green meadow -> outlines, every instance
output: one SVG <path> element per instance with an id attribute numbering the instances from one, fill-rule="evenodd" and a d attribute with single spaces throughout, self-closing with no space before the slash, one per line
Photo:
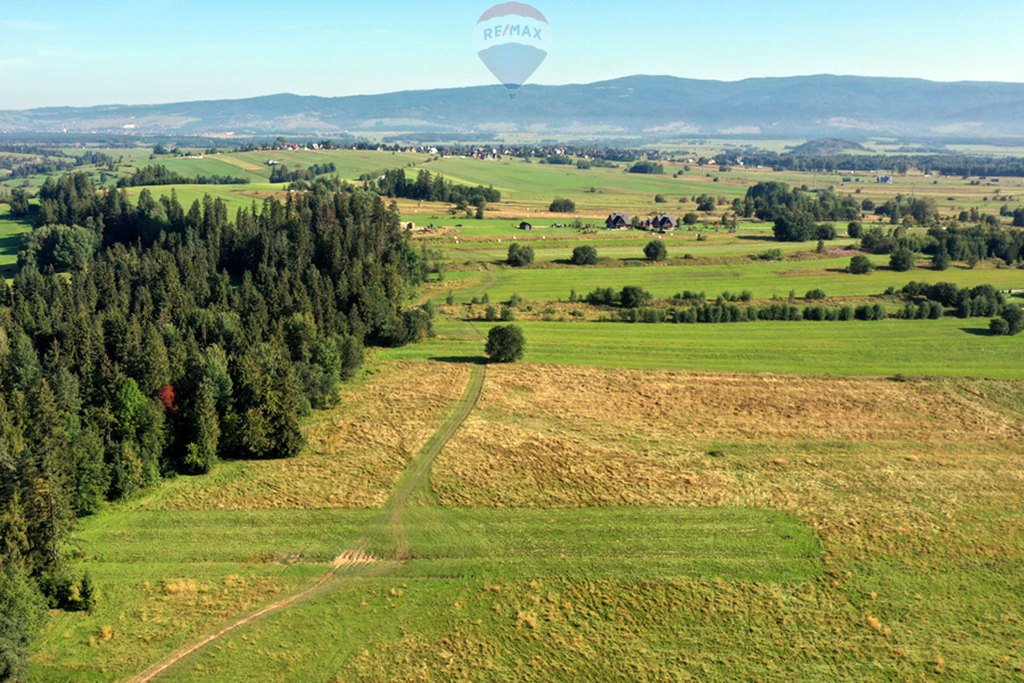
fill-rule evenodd
<path id="1" fill-rule="evenodd" d="M 31 224 L 24 220 L 11 218 L 9 205 L 0 203 L 0 277 L 11 278 L 14 274 L 21 242 L 21 235 L 31 230 Z"/>
<path id="2" fill-rule="evenodd" d="M 762 322 L 727 324 L 651 324 L 564 322 L 520 322 L 527 339 L 526 361 L 531 363 L 670 370 L 846 376 L 912 376 L 979 377 L 1024 380 L 1024 368 L 1019 361 L 1024 353 L 1024 337 L 987 337 L 987 320 L 950 318 L 936 321 Z M 483 360 L 480 339 L 462 324 L 438 324 L 435 338 L 418 345 L 378 352 L 385 359 Z M 490 324 L 476 323 L 478 330 L 485 335 Z"/>
<path id="3" fill-rule="evenodd" d="M 755 299 L 787 298 L 792 291 L 799 298 L 811 289 L 820 289 L 833 297 L 879 296 L 891 287 L 898 289 L 912 281 L 932 283 L 951 282 L 963 287 L 990 284 L 1000 289 L 1024 289 L 1024 271 L 1013 268 L 980 267 L 973 269 L 958 266 L 944 272 L 921 268 L 908 272 L 894 272 L 883 266 L 869 275 L 853 275 L 846 272 L 850 258 L 827 257 L 778 262 L 758 261 L 748 259 L 711 264 L 677 265 L 647 264 L 638 259 L 622 267 L 592 266 L 551 268 L 531 267 L 520 269 L 497 267 L 479 271 L 459 271 L 446 274 L 445 283 L 454 292 L 456 301 L 462 303 L 486 293 L 494 301 L 506 301 L 516 294 L 529 302 L 568 301 L 573 290 L 581 297 L 597 288 L 608 287 L 618 290 L 625 286 L 641 286 L 658 298 L 666 299 L 685 291 L 702 292 L 713 298 L 724 292 L 740 293 L 749 290 Z M 877 265 L 887 264 L 885 257 L 872 257 Z M 561 257 L 566 260 L 572 254 L 570 250 Z"/>

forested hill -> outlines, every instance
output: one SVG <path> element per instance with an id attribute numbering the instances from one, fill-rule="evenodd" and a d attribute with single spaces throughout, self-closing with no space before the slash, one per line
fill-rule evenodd
<path id="1" fill-rule="evenodd" d="M 104 501 L 129 497 L 166 475 L 207 472 L 219 458 L 287 458 L 302 448 L 301 416 L 336 401 L 339 385 L 361 366 L 364 344 L 402 345 L 427 335 L 431 324 L 428 310 L 403 307 L 425 275 L 421 260 L 400 228 L 398 216 L 375 194 L 360 190 L 332 193 L 323 188 L 228 215 L 224 203 L 209 198 L 185 208 L 172 196 L 157 200 L 146 190 L 131 204 L 123 189 L 98 193 L 84 174 L 45 183 L 33 233 L 26 237 L 20 257 L 21 269 L 11 286 L 0 277 L 0 584 L 21 586 L 18 601 L 30 616 L 33 595 L 44 595 L 52 608 L 80 608 L 90 590 L 66 569 L 64 543 L 74 517 L 94 513 Z"/>
<path id="2" fill-rule="evenodd" d="M 516 101 L 510 102 L 501 86 L 403 92 L 382 95 L 329 98 L 283 94 L 249 99 L 194 102 L 161 105 L 58 108 L 0 112 L 0 132 L 67 132 L 198 134 L 204 133 L 357 135 L 375 132 L 463 135 L 489 139 L 500 133 L 531 131 L 566 139 L 639 136 L 654 140 L 693 135 L 733 135 L 753 137 L 844 137 L 883 135 L 938 139 L 970 139 L 1024 136 L 1024 84 L 980 82 L 939 83 L 925 80 L 824 75 L 725 82 L 650 76 L 637 76 L 584 85 L 526 86 Z"/>

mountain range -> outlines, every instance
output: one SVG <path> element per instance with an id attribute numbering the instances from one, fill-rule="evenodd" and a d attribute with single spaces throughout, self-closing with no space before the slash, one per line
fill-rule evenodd
<path id="1" fill-rule="evenodd" d="M 405 135 L 411 138 L 464 138 L 495 139 L 506 133 L 572 140 L 619 138 L 667 140 L 701 136 L 731 136 L 757 138 L 801 138 L 834 136 L 855 139 L 893 136 L 905 139 L 962 140 L 1024 137 L 1024 84 L 985 82 L 940 82 L 912 79 L 821 75 L 779 78 L 760 78 L 729 82 L 657 76 L 636 76 L 588 84 L 551 86 L 527 85 L 513 101 L 499 85 L 332 98 L 279 94 L 245 99 L 186 102 L 169 104 L 42 108 L 19 111 L 0 111 L 0 133 L 126 133 L 142 135 L 349 135 L 356 136 Z"/>

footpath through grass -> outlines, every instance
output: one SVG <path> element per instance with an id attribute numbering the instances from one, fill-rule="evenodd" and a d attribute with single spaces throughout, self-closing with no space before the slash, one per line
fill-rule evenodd
<path id="1" fill-rule="evenodd" d="M 318 677 L 335 672 L 337 654 L 334 627 L 372 640 L 406 623 L 379 620 L 390 598 L 375 595 L 396 581 L 418 583 L 425 591 L 421 605 L 408 618 L 427 636 L 445 623 L 435 615 L 462 594 L 486 594 L 488 586 L 506 582 L 529 585 L 541 580 L 567 581 L 574 577 L 640 584 L 684 578 L 763 582 L 776 585 L 804 582 L 821 574 L 821 548 L 814 532 L 788 514 L 759 509 L 608 509 L 541 511 L 438 508 L 429 484 L 432 461 L 474 407 L 483 377 L 484 366 L 475 366 L 467 389 L 448 421 L 411 462 L 387 505 L 373 510 L 151 510 L 147 499 L 117 506 L 84 521 L 76 540 L 80 568 L 90 570 L 103 598 L 94 614 L 58 614 L 40 641 L 33 662 L 33 680 L 119 680 L 142 671 L 172 653 L 242 619 L 256 609 L 307 588 L 334 567 L 331 577 L 300 603 L 293 603 L 223 636 L 159 674 L 161 679 L 251 680 L 256 677 L 294 678 L 300 652 L 303 675 Z M 374 609 L 334 615 L 332 625 L 307 642 L 310 614 L 319 615 L 354 593 Z M 273 648 L 259 640 L 265 629 L 276 634 Z M 349 656 L 357 656 L 363 640 L 348 640 Z M 192 487 L 197 480 L 181 478 L 166 487 Z M 260 642 L 241 659 L 236 649 Z M 292 652 L 279 661 L 277 652 Z"/>

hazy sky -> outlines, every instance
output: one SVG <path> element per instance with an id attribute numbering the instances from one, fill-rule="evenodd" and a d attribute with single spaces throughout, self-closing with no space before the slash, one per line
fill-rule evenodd
<path id="1" fill-rule="evenodd" d="M 493 83 L 473 49 L 472 30 L 478 16 L 493 2 L 377 0 L 364 1 L 260 0 L 40 0 L 0 5 L 0 109 L 112 103 L 145 103 L 242 97 L 283 92 L 332 96 Z M 995 80 L 1024 82 L 1024 0 L 848 0 L 629 0 L 625 2 L 538 0 L 532 3 L 548 17 L 554 33 L 554 49 L 532 81 L 547 84 L 593 81 L 640 73 L 734 80 L 751 77 L 824 73 L 922 77 L 937 80 Z"/>

